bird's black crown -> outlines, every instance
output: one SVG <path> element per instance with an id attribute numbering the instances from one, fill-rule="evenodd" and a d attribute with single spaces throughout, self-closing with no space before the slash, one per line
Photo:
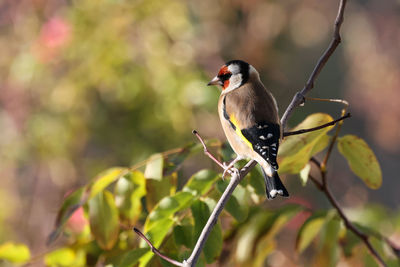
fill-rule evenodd
<path id="1" fill-rule="evenodd" d="M 239 71 L 242 75 L 242 84 L 246 83 L 249 77 L 249 73 L 250 67 L 249 63 L 246 62 L 241 60 L 232 60 L 225 63 L 226 66 L 233 65 L 238 65 L 239 67 Z"/>

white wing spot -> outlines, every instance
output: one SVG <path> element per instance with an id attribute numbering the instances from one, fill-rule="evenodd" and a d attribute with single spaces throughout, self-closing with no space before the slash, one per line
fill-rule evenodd
<path id="1" fill-rule="evenodd" d="M 271 153 L 272 156 L 276 156 L 278 154 L 274 153 Z"/>
<path id="2" fill-rule="evenodd" d="M 265 150 L 264 152 L 262 152 L 263 157 L 266 153 Z"/>
<path id="3" fill-rule="evenodd" d="M 262 140 L 267 140 L 265 139 L 269 138 L 267 135 L 267 138 L 264 136 L 262 135 L 258 137 Z M 268 135 L 269 135 L 269 134 L 268 133 Z M 272 134 L 271 135 L 272 137 Z"/>
<path id="4" fill-rule="evenodd" d="M 272 143 L 274 144 L 271 144 L 271 147 L 276 147 L 276 143 Z"/>
<path id="5" fill-rule="evenodd" d="M 268 132 L 267 139 L 274 137 L 273 136 L 273 134 L 269 133 Z M 263 140 L 265 140 L 264 138 Z"/>
<path id="6" fill-rule="evenodd" d="M 262 149 L 267 149 L 268 147 L 267 146 L 263 146 Z"/>

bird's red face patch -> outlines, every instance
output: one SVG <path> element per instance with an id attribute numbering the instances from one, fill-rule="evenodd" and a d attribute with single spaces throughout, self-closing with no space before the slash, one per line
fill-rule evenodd
<path id="1" fill-rule="evenodd" d="M 219 71 L 218 76 L 222 82 L 223 83 L 222 88 L 224 91 L 229 85 L 229 79 L 232 74 L 229 70 L 227 66 L 225 64 Z"/>
<path id="2" fill-rule="evenodd" d="M 229 79 L 227 80 L 225 80 L 223 84 L 222 89 L 225 90 L 229 85 Z"/>
<path id="3" fill-rule="evenodd" d="M 219 71 L 218 75 L 219 77 L 229 73 L 231 72 L 229 71 L 227 66 L 224 65 Z"/>

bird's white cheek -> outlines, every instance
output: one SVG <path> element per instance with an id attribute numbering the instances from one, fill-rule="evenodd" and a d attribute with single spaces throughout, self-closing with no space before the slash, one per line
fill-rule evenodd
<path id="1" fill-rule="evenodd" d="M 229 86 L 225 88 L 224 92 L 226 93 L 231 91 L 237 88 L 241 85 L 242 79 L 242 75 L 240 74 L 239 74 L 232 76 L 229 80 Z"/>

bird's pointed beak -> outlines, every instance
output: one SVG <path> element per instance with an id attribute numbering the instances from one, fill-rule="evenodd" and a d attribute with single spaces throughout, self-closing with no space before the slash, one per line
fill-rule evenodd
<path id="1" fill-rule="evenodd" d="M 216 76 L 207 84 L 208 86 L 213 85 L 222 85 L 222 81 L 217 77 L 219 76 Z"/>

